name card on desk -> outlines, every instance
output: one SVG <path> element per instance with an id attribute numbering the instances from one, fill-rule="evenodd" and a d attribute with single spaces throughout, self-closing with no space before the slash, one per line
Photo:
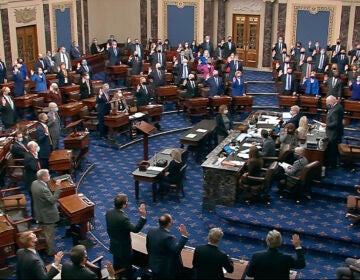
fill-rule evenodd
<path id="1" fill-rule="evenodd" d="M 192 133 L 189 134 L 185 136 L 188 138 L 195 138 L 196 136 L 196 134 Z"/>
<path id="2" fill-rule="evenodd" d="M 202 129 L 200 128 L 195 131 L 202 133 L 204 133 L 208 131 L 206 129 Z"/>

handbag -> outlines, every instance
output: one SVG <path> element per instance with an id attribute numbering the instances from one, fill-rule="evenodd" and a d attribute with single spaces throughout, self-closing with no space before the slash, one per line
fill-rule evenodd
<path id="1" fill-rule="evenodd" d="M 161 167 L 165 167 L 167 164 L 167 160 L 163 159 L 158 159 L 156 163 L 156 166 Z"/>

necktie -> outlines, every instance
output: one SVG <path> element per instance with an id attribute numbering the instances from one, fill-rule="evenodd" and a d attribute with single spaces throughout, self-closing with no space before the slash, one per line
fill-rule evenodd
<path id="1" fill-rule="evenodd" d="M 306 79 L 307 78 L 310 76 L 311 70 L 311 64 L 309 63 L 307 63 Z"/>
<path id="2" fill-rule="evenodd" d="M 282 43 L 279 43 L 279 50 L 282 51 Z"/>
<path id="3" fill-rule="evenodd" d="M 291 78 L 291 77 L 288 73 L 287 77 L 286 88 L 286 90 L 290 90 Z"/>
<path id="4" fill-rule="evenodd" d="M 216 76 L 215 80 L 217 87 L 218 85 L 218 78 Z"/>
<path id="5" fill-rule="evenodd" d="M 37 162 L 38 169 L 40 170 L 41 169 L 41 165 L 39 159 Z"/>
<path id="6" fill-rule="evenodd" d="M 141 57 L 140 46 L 138 45 L 136 45 L 136 50 L 138 54 L 139 57 Z"/>
<path id="7" fill-rule="evenodd" d="M 86 72 L 89 72 L 89 70 L 88 66 L 86 66 L 84 67 Z"/>
<path id="8" fill-rule="evenodd" d="M 44 62 L 42 60 L 40 61 L 43 69 L 44 69 Z"/>
<path id="9" fill-rule="evenodd" d="M 7 101 L 12 109 L 14 109 L 14 104 L 10 96 L 6 95 L 5 94 Z"/>
<path id="10" fill-rule="evenodd" d="M 219 58 L 222 58 L 222 52 L 220 46 L 219 49 Z"/>
<path id="11" fill-rule="evenodd" d="M 0 63 L 0 70 L 3 70 L 3 66 L 1 62 Z"/>
<path id="12" fill-rule="evenodd" d="M 235 70 L 238 70 L 238 62 L 236 60 L 235 65 Z"/>
<path id="13" fill-rule="evenodd" d="M 162 71 L 158 70 L 158 76 L 160 80 L 161 78 L 161 72 Z"/>
<path id="14" fill-rule="evenodd" d="M 341 55 L 341 60 L 344 60 L 344 55 Z"/>
<path id="15" fill-rule="evenodd" d="M 322 69 L 323 67 L 324 57 L 323 53 L 320 57 L 320 60 L 319 67 L 317 68 Z"/>
<path id="16" fill-rule="evenodd" d="M 356 54 L 357 57 L 360 56 L 360 50 L 358 50 L 357 49 Z"/>
<path id="17" fill-rule="evenodd" d="M 194 81 L 191 81 L 191 84 L 192 88 L 195 88 L 195 84 Z"/>
<path id="18" fill-rule="evenodd" d="M 161 53 L 159 53 L 158 56 L 158 61 L 161 65 L 162 64 L 162 60 Z"/>
<path id="19" fill-rule="evenodd" d="M 332 87 L 335 87 L 336 82 L 336 78 L 333 78 Z"/>
<path id="20" fill-rule="evenodd" d="M 183 77 L 184 79 L 187 78 L 188 74 L 187 75 L 188 70 L 187 72 L 187 67 L 188 66 L 184 65 L 183 70 Z"/>
<path id="21" fill-rule="evenodd" d="M 147 89 L 145 85 L 142 85 L 143 89 L 144 90 L 147 95 L 148 93 Z"/>
<path id="22" fill-rule="evenodd" d="M 241 79 L 239 77 L 238 82 L 240 86 L 241 84 Z"/>
<path id="23" fill-rule="evenodd" d="M 115 56 L 117 56 L 117 49 L 115 47 L 113 48 Z"/>
<path id="24" fill-rule="evenodd" d="M 339 51 L 340 46 L 338 44 L 336 47 L 336 52 L 340 52 Z"/>

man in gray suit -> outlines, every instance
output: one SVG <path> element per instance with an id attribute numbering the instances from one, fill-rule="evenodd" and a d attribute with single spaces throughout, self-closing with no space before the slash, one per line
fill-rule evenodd
<path id="1" fill-rule="evenodd" d="M 56 103 L 54 102 L 50 102 L 49 105 L 48 119 L 47 123 L 50 135 L 52 142 L 52 146 L 53 150 L 59 149 L 59 143 L 61 128 L 61 123 L 60 118 L 58 112 L 58 107 Z"/>
<path id="2" fill-rule="evenodd" d="M 35 218 L 38 222 L 46 241 L 48 247 L 47 252 L 48 256 L 51 256 L 55 254 L 54 244 L 55 234 L 55 223 L 59 221 L 59 213 L 56 204 L 62 190 L 57 187 L 53 195 L 47 184 L 50 179 L 49 170 L 45 169 L 40 169 L 37 173 L 37 180 L 34 181 L 31 186 L 31 191 L 33 199 L 34 214 Z M 61 180 L 56 180 L 56 186 L 60 187 Z"/>
<path id="3" fill-rule="evenodd" d="M 70 56 L 68 52 L 66 52 L 66 48 L 63 46 L 61 46 L 58 51 L 53 57 L 54 61 L 54 67 L 56 72 L 60 70 L 58 69 L 61 63 L 65 63 L 65 68 L 70 71 L 72 70 L 71 61 Z"/>

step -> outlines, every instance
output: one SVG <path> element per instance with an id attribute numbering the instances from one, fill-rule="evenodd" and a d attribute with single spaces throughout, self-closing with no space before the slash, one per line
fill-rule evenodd
<path id="1" fill-rule="evenodd" d="M 316 236 L 303 232 L 296 231 L 291 228 L 284 228 L 278 225 L 280 224 L 272 225 L 254 224 L 235 222 L 226 217 L 223 212 L 217 209 L 216 212 L 208 213 L 204 220 L 204 222 L 208 228 L 217 227 L 221 227 L 225 235 L 251 240 L 253 242 L 259 245 L 263 244 L 267 234 L 270 230 L 275 229 L 279 230 L 281 232 L 283 239 L 283 246 L 287 249 L 293 249 L 291 238 L 292 234 L 299 233 L 301 240 L 302 247 L 308 251 L 319 253 L 332 254 L 346 258 L 350 256 L 355 257 L 354 254 L 359 254 L 360 244 L 356 243 L 343 242 L 333 239 L 325 238 L 321 235 Z M 227 215 L 230 211 L 226 211 Z"/>

